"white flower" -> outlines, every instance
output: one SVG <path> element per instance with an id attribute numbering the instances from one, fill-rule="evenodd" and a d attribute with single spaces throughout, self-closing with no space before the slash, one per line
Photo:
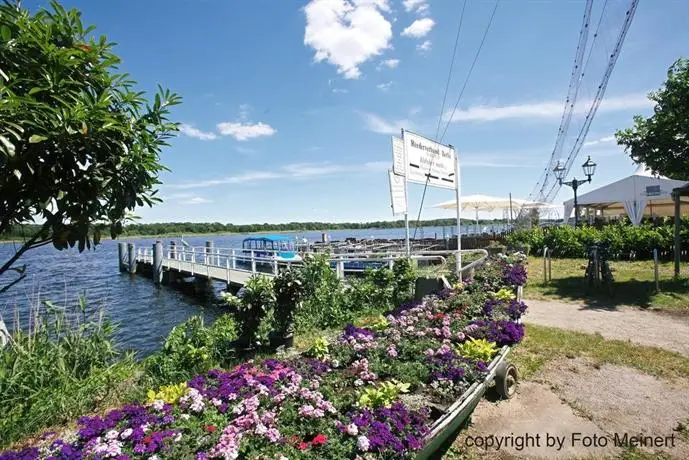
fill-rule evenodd
<path id="1" fill-rule="evenodd" d="M 184 413 L 180 415 L 180 418 L 184 420 L 188 420 L 190 419 L 190 415 L 185 413 Z"/>
<path id="2" fill-rule="evenodd" d="M 359 379 L 357 379 L 354 383 L 354 385 L 358 387 L 359 386 L 365 385 L 364 384 L 363 380 Z"/>
<path id="3" fill-rule="evenodd" d="M 133 431 L 131 428 L 124 429 L 120 436 L 122 439 L 126 439 L 131 435 Z"/>
<path id="4" fill-rule="evenodd" d="M 360 450 L 365 452 L 368 451 L 369 447 L 370 447 L 370 443 L 367 437 L 362 435 L 357 438 L 357 446 Z"/>
<path id="5" fill-rule="evenodd" d="M 118 431 L 114 430 L 109 430 L 106 434 L 105 436 L 107 440 L 111 441 L 117 439 L 119 435 Z"/>
<path id="6" fill-rule="evenodd" d="M 155 400 L 152 404 L 153 408 L 157 410 L 162 411 L 164 407 L 164 401 L 160 400 Z"/>
<path id="7" fill-rule="evenodd" d="M 354 436 L 358 434 L 358 428 L 356 424 L 353 423 L 346 426 L 346 430 L 347 434 Z"/>
<path id="8" fill-rule="evenodd" d="M 154 454 L 155 455 L 150 456 L 149 459 L 150 460 L 159 460 L 159 457 L 158 456 Z"/>

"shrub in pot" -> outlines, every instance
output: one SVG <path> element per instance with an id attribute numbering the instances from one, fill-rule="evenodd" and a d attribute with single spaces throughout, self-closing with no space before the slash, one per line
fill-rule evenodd
<path id="1" fill-rule="evenodd" d="M 275 298 L 274 309 L 274 319 L 275 329 L 269 336 L 271 347 L 277 347 L 283 345 L 288 348 L 293 345 L 294 321 L 294 313 L 304 297 L 305 291 L 304 275 L 301 269 L 288 267 L 280 272 L 273 280 L 274 298 Z"/>
<path id="2" fill-rule="evenodd" d="M 273 281 L 266 277 L 261 275 L 253 275 L 247 282 L 243 289 L 240 302 L 236 309 L 235 316 L 240 335 L 237 344 L 248 349 L 254 348 L 258 343 L 257 337 L 259 328 L 267 312 L 273 307 L 275 300 L 275 295 L 273 289 Z"/>

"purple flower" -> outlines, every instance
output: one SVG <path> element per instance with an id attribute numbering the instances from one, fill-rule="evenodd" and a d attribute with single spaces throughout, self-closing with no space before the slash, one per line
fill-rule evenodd
<path id="1" fill-rule="evenodd" d="M 527 275 L 526 268 L 521 264 L 507 264 L 503 269 L 502 275 L 505 283 L 510 286 L 522 286 L 526 283 L 527 279 Z"/>
<path id="2" fill-rule="evenodd" d="M 484 339 L 490 342 L 495 342 L 498 346 L 513 345 L 521 341 L 524 335 L 524 325 L 508 320 L 479 320 L 471 323 L 465 330 L 466 334 L 470 337 L 477 339 Z"/>

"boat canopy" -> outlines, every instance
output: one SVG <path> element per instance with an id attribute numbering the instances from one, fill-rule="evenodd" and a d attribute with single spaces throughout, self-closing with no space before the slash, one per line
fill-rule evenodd
<path id="1" fill-rule="evenodd" d="M 288 235 L 264 235 L 259 237 L 251 237 L 243 239 L 242 247 L 245 249 L 283 250 L 294 251 L 294 241 Z"/>

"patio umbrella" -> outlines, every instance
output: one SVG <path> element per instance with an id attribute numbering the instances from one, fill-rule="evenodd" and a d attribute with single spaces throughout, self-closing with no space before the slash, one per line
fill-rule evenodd
<path id="1" fill-rule="evenodd" d="M 509 209 L 511 205 L 513 208 L 524 207 L 536 207 L 547 206 L 547 204 L 543 203 L 515 198 L 505 197 L 499 197 L 484 195 L 470 195 L 461 197 L 462 206 L 462 210 L 474 209 L 475 213 L 476 223 L 478 226 L 478 211 L 492 211 L 498 209 Z M 452 200 L 434 205 L 433 208 L 456 209 L 457 205 L 456 200 Z"/>

